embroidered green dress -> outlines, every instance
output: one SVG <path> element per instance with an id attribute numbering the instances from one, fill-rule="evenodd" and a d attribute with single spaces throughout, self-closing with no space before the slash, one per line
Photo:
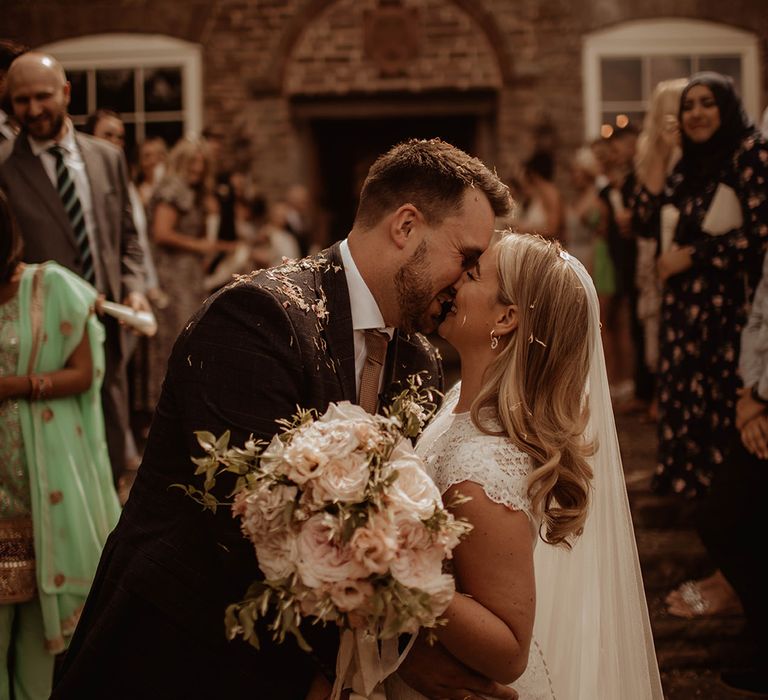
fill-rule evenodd
<path id="1" fill-rule="evenodd" d="M 0 557 L 0 601 L 4 603 L 28 600 L 35 587 L 35 575 L 32 550 L 28 535 L 23 536 L 18 524 L 31 517 L 31 499 L 28 474 L 21 435 L 18 399 L 0 400 L 0 504 L 0 523 L 4 524 L 0 540 L 10 556 Z M 16 375 L 19 352 L 19 337 L 18 333 L 19 303 L 17 296 L 0 305 L 0 377 Z M 28 524 L 24 529 L 28 532 Z"/>
<path id="2" fill-rule="evenodd" d="M 26 266 L 16 299 L 17 310 L 7 304 L 4 313 L 15 316 L 15 332 L 3 331 L 8 340 L 2 343 L 3 362 L 7 364 L 11 347 L 18 349 L 13 375 L 48 373 L 62 368 L 87 331 L 93 363 L 93 381 L 87 392 L 54 400 L 2 402 L 9 429 L 0 432 L 0 449 L 12 458 L 4 461 L 2 478 L 10 477 L 3 489 L 2 508 L 31 511 L 33 517 L 37 586 L 42 612 L 46 647 L 51 654 L 63 651 L 75 627 L 91 585 L 106 538 L 118 520 L 120 509 L 113 483 L 106 446 L 100 391 L 104 370 L 104 329 L 91 311 L 96 297 L 95 289 L 56 263 Z"/>

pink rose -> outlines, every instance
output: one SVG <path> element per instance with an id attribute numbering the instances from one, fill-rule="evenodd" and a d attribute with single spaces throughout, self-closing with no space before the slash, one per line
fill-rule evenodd
<path id="1" fill-rule="evenodd" d="M 424 524 L 404 511 L 398 511 L 394 516 L 398 537 L 398 544 L 394 560 L 390 564 L 390 573 L 400 583 L 409 588 L 416 588 L 438 597 L 440 604 L 447 594 L 450 580 L 450 592 L 453 593 L 453 578 L 442 573 L 442 564 L 446 556 L 444 543 L 436 540 Z"/>
<path id="2" fill-rule="evenodd" d="M 380 514 L 371 516 L 364 527 L 359 527 L 354 533 L 350 541 L 355 557 L 368 572 L 380 574 L 385 574 L 389 569 L 389 565 L 396 555 L 398 544 L 398 534 L 394 523 L 387 515 Z"/>
<path id="3" fill-rule="evenodd" d="M 337 543 L 333 518 L 323 513 L 312 516 L 302 525 L 298 538 L 298 551 L 299 559 L 297 569 L 303 583 L 310 588 L 318 588 L 324 583 L 333 583 L 349 579 L 364 578 L 367 574 L 363 567 L 355 560 L 350 547 Z"/>
<path id="4" fill-rule="evenodd" d="M 367 607 L 367 603 L 373 595 L 374 591 L 372 584 L 365 580 L 346 580 L 332 584 L 330 588 L 330 595 L 332 600 L 338 609 L 343 612 L 359 611 Z"/>

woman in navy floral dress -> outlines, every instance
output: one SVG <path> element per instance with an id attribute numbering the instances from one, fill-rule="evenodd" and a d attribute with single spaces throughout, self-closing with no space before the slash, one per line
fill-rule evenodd
<path id="1" fill-rule="evenodd" d="M 681 98 L 682 158 L 657 195 L 651 192 L 652 182 L 638 195 L 638 217 L 650 221 L 661 207 L 675 207 L 662 212 L 662 222 L 679 217 L 671 244 L 659 257 L 659 271 L 663 281 L 660 351 L 659 406 L 659 455 L 653 487 L 656 491 L 681 493 L 693 497 L 706 494 L 714 470 L 727 462 L 726 446 L 733 430 L 734 408 L 740 381 L 737 374 L 740 335 L 760 273 L 768 235 L 768 148 L 749 121 L 729 79 L 716 73 L 700 73 L 690 80 Z M 706 216 L 718 191 L 717 210 Z"/>
<path id="2" fill-rule="evenodd" d="M 728 448 L 735 434 L 734 411 L 741 383 L 737 370 L 741 336 L 768 242 L 768 147 L 747 117 L 730 78 L 710 72 L 693 75 L 682 95 L 679 115 L 683 156 L 666 182 L 662 166 L 646 181 L 646 187 L 638 193 L 635 216 L 649 223 L 657 216 L 661 221 L 661 253 L 657 262 L 662 285 L 659 382 L 659 450 L 653 489 L 699 499 L 706 495 L 714 472 L 728 468 Z M 689 596 L 682 602 L 678 591 L 668 599 L 671 613 L 687 615 L 706 614 L 737 605 L 719 573 L 714 576 L 708 601 L 707 587 L 687 583 Z"/>

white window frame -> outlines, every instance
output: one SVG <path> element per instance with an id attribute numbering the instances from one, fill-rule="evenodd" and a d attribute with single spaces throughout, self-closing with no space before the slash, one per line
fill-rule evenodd
<path id="1" fill-rule="evenodd" d="M 166 67 L 180 68 L 182 73 L 182 116 L 185 135 L 198 136 L 202 129 L 203 100 L 202 95 L 202 53 L 199 45 L 168 36 L 152 34 L 132 34 L 111 33 L 90 35 L 48 44 L 36 49 L 53 55 L 66 70 L 113 69 L 136 69 Z M 93 85 L 89 85 L 89 95 L 94 94 Z M 94 105 L 88 105 L 91 112 Z"/>
<path id="2" fill-rule="evenodd" d="M 584 37 L 582 55 L 583 92 L 585 127 L 585 139 L 590 140 L 599 136 L 601 124 L 601 58 L 637 58 L 660 55 L 706 56 L 711 55 L 732 55 L 741 57 L 742 73 L 741 96 L 748 114 L 755 120 L 759 117 L 761 105 L 760 101 L 761 70 L 759 56 L 759 40 L 755 34 L 718 23 L 698 20 L 662 19 L 629 21 L 605 30 L 599 30 Z"/>

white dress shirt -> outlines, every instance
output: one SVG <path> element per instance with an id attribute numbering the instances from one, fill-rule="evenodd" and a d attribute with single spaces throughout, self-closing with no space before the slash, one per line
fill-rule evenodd
<path id="1" fill-rule="evenodd" d="M 367 354 L 365 342 L 365 330 L 374 329 L 387 334 L 391 341 L 395 328 L 387 327 L 377 303 L 361 275 L 350 252 L 347 239 L 340 244 L 340 251 L 343 263 L 349 294 L 353 328 L 355 356 L 356 389 L 359 394 L 360 381 Z M 383 381 L 383 371 L 379 383 L 380 391 Z"/>
<path id="2" fill-rule="evenodd" d="M 86 230 L 88 236 L 91 254 L 94 263 L 95 285 L 97 289 L 105 289 L 105 284 L 101 277 L 100 265 L 96 263 L 98 256 L 98 242 L 96 234 L 96 224 L 94 215 L 90 183 L 83 158 L 76 142 L 72 123 L 68 118 L 65 132 L 59 141 L 51 140 L 41 141 L 28 136 L 30 147 L 34 155 L 39 158 L 54 188 L 58 193 L 58 184 L 56 170 L 56 157 L 47 151 L 53 146 L 58 144 L 64 152 L 64 162 L 68 169 L 73 180 L 80 203 L 83 210 Z"/>

